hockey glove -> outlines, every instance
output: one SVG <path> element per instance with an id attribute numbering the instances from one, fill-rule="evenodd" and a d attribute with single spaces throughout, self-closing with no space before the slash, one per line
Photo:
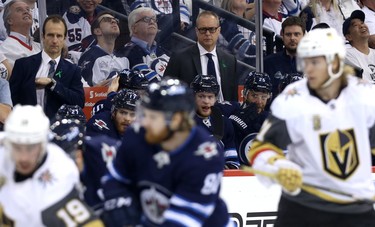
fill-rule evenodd
<path id="1" fill-rule="evenodd" d="M 293 195 L 298 195 L 302 186 L 302 171 L 300 167 L 296 164 L 284 158 L 285 157 L 267 152 L 268 154 L 263 155 L 259 155 L 253 164 L 253 168 L 259 172 L 256 175 L 259 181 L 266 186 L 269 186 L 275 183 L 281 184 L 284 192 Z"/>
<path id="2" fill-rule="evenodd" d="M 104 204 L 104 212 L 102 213 L 101 217 L 106 226 L 114 227 L 127 226 L 136 226 L 140 224 L 140 220 L 142 212 L 138 197 L 128 188 L 123 185 L 121 188 L 117 187 L 111 188 L 115 190 L 104 190 L 105 201 Z M 111 186 L 116 186 L 112 184 Z"/>
<path id="3" fill-rule="evenodd" d="M 300 191 L 302 186 L 302 171 L 300 167 L 296 164 L 286 159 L 278 159 L 274 162 L 273 166 L 277 167 L 276 178 L 277 183 L 279 183 L 282 187 L 285 192 L 291 194 L 291 195 L 295 195 L 299 194 Z"/>
<path id="4" fill-rule="evenodd" d="M 236 136 L 240 142 L 247 135 L 254 132 L 252 126 L 252 125 L 257 117 L 258 116 L 256 104 L 251 104 L 245 108 L 242 109 L 235 114 L 229 116 L 229 118 L 232 122 Z"/>

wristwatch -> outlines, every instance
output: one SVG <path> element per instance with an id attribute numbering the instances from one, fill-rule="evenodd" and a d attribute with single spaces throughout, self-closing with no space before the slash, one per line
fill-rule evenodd
<path id="1" fill-rule="evenodd" d="M 46 88 L 52 90 L 50 91 L 54 90 L 54 89 L 56 85 L 56 79 L 55 81 L 52 77 L 51 79 L 51 81 L 46 87 Z"/>

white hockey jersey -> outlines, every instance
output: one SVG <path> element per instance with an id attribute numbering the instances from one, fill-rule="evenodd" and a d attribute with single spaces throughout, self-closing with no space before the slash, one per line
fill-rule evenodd
<path id="1" fill-rule="evenodd" d="M 0 146 L 0 226 L 29 227 L 37 227 L 48 226 L 61 227 L 82 226 L 88 223 L 90 224 L 86 226 L 102 226 L 100 221 L 96 221 L 91 212 L 87 207 L 79 198 L 75 187 L 79 180 L 79 173 L 75 164 L 66 154 L 66 153 L 54 144 L 47 144 L 47 157 L 43 164 L 36 171 L 33 176 L 20 182 L 14 182 L 14 163 L 9 160 L 9 152 Z"/>
<path id="2" fill-rule="evenodd" d="M 302 168 L 304 184 L 309 184 L 340 191 L 352 195 L 356 198 L 365 198 L 370 199 L 375 196 L 375 191 L 371 174 L 371 149 L 375 148 L 374 132 L 375 128 L 375 102 L 368 99 L 375 96 L 375 86 L 354 77 L 350 76 L 348 80 L 348 86 L 343 89 L 338 97 L 325 103 L 309 91 L 306 78 L 290 85 L 275 100 L 271 106 L 272 115 L 265 121 L 257 138 L 261 145 L 253 148 L 250 152 L 250 157 L 254 163 L 257 158 L 261 156 L 263 151 L 275 150 L 275 146 L 281 149 L 289 148 L 288 158 Z M 325 190 L 316 187 L 305 190 L 307 197 L 302 198 L 304 193 L 294 197 L 289 195 L 290 199 L 308 206 L 324 210 L 333 210 L 337 212 L 363 212 L 360 207 L 356 210 L 343 208 L 340 204 L 352 204 L 356 202 L 354 198 Z"/>

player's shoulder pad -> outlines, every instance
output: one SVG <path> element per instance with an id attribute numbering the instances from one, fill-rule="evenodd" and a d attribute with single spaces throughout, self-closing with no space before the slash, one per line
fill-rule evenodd
<path id="1" fill-rule="evenodd" d="M 290 84 L 284 89 L 282 93 L 278 95 L 271 105 L 271 111 L 273 115 L 281 119 L 293 118 L 297 115 L 301 113 L 301 111 L 295 111 L 296 107 L 300 110 L 304 110 L 308 111 L 308 105 L 306 102 L 306 97 L 310 95 L 307 85 L 307 79 L 303 79 Z"/>
<path id="2" fill-rule="evenodd" d="M 370 97 L 375 97 L 375 85 L 369 82 L 357 77 L 352 76 L 348 76 L 348 89 L 344 92 L 348 92 L 348 97 L 351 97 L 351 101 L 358 103 L 363 103 L 367 105 L 368 106 L 375 106 L 375 102 L 368 101 Z"/>

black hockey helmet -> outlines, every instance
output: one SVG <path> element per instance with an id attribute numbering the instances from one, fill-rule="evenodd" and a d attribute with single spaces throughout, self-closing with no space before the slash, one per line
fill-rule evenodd
<path id="1" fill-rule="evenodd" d="M 266 73 L 261 73 L 253 71 L 249 73 L 245 81 L 244 90 L 245 97 L 249 90 L 256 91 L 270 93 L 271 93 L 272 89 L 272 85 L 271 80 L 268 74 Z"/>
<path id="2" fill-rule="evenodd" d="M 195 110 L 195 104 L 193 92 L 188 86 L 187 84 L 177 79 L 172 78 L 168 77 L 163 77 L 161 81 L 150 84 L 146 94 L 142 99 L 141 105 L 146 108 L 154 110 L 168 112 L 173 113 L 181 111 L 191 112 Z"/>
<path id="3" fill-rule="evenodd" d="M 116 110 L 121 108 L 128 109 L 132 111 L 134 111 L 136 106 L 136 103 L 139 98 L 139 95 L 134 91 L 130 89 L 122 89 L 113 97 L 112 102 L 112 106 L 111 110 L 112 112 Z"/>
<path id="4" fill-rule="evenodd" d="M 215 77 L 211 75 L 203 75 L 199 74 L 201 75 L 197 75 L 191 83 L 190 86 L 193 90 L 195 93 L 199 92 L 203 92 L 214 93 L 216 97 L 217 96 L 219 92 L 220 88 L 218 83 Z"/>
<path id="5" fill-rule="evenodd" d="M 138 70 L 134 69 L 130 70 L 129 69 L 125 69 L 120 72 L 119 73 L 119 87 L 118 91 L 124 88 L 136 90 L 146 90 L 149 84 L 149 83 L 146 77 Z"/>
<path id="6" fill-rule="evenodd" d="M 303 74 L 301 73 L 291 73 L 289 74 L 285 74 L 281 77 L 279 85 L 279 91 L 280 93 L 284 90 L 286 86 L 294 82 L 302 79 L 303 78 Z"/>
<path id="7" fill-rule="evenodd" d="M 55 118 L 56 120 L 63 119 L 75 119 L 79 120 L 82 124 L 85 124 L 86 122 L 86 118 L 84 113 L 81 107 L 77 105 L 71 105 L 63 104 L 58 110 L 56 114 L 55 113 Z"/>
<path id="8" fill-rule="evenodd" d="M 54 123 L 51 124 L 50 128 L 52 132 L 52 137 L 51 141 L 59 146 L 68 154 L 72 155 L 76 150 L 82 146 L 85 134 L 85 128 L 84 124 L 77 119 L 70 118 L 70 119 L 63 118 L 61 119 L 56 119 Z"/>

